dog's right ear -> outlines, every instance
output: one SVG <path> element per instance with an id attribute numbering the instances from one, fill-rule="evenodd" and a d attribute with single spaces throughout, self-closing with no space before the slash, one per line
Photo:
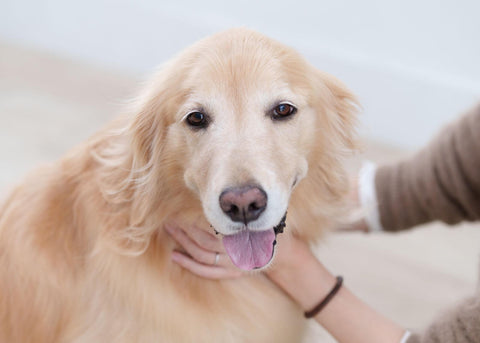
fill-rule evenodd
<path id="1" fill-rule="evenodd" d="M 152 163 L 152 159 L 159 156 L 167 131 L 168 127 L 174 120 L 173 114 L 178 110 L 178 106 L 182 92 L 178 88 L 179 83 L 172 80 L 170 75 L 167 74 L 166 68 L 162 68 L 152 79 L 150 83 L 145 86 L 139 97 L 136 98 L 132 107 L 133 117 L 131 120 L 128 131 L 132 156 L 132 168 L 136 170 L 142 170 L 148 167 Z"/>
<path id="2" fill-rule="evenodd" d="M 137 254 L 143 252 L 148 245 L 150 235 L 157 228 L 158 220 L 154 226 L 148 219 L 159 207 L 160 193 L 164 192 L 169 180 L 165 176 L 165 170 L 172 167 L 170 161 L 165 161 L 165 149 L 170 126 L 176 121 L 175 117 L 183 100 L 187 93 L 180 90 L 181 80 L 179 75 L 172 75 L 170 66 L 158 71 L 127 109 L 127 116 L 123 118 L 120 125 L 122 129 L 114 131 L 103 146 L 103 150 L 96 154 L 98 159 L 104 166 L 101 182 L 101 188 L 105 198 L 111 203 L 118 205 L 119 210 L 128 209 L 124 214 L 125 227 L 110 228 L 107 233 L 112 239 L 113 247 L 124 254 Z M 166 194 L 164 198 L 169 199 Z"/>

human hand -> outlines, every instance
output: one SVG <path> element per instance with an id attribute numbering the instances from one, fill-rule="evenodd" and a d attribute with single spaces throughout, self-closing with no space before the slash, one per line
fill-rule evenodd
<path id="1" fill-rule="evenodd" d="M 264 270 L 265 275 L 269 278 L 301 306 L 305 308 L 311 305 L 312 294 L 316 296 L 328 292 L 328 288 L 334 283 L 335 279 L 323 266 L 312 253 L 307 243 L 295 236 L 290 231 L 278 235 L 274 258 L 270 266 Z M 173 261 L 194 274 L 209 279 L 231 279 L 240 277 L 248 274 L 235 266 L 225 252 L 220 238 L 206 231 L 194 226 L 187 231 L 172 223 L 164 228 L 185 252 L 173 251 L 172 256 Z"/>
<path id="2" fill-rule="evenodd" d="M 170 235 L 185 251 L 185 253 L 175 250 L 172 252 L 172 260 L 182 267 L 199 276 L 210 279 L 228 279 L 237 278 L 245 274 L 232 263 L 225 251 L 221 239 L 210 233 L 195 226 L 193 226 L 186 231 L 174 224 L 165 225 L 165 229 Z"/>
<path id="3" fill-rule="evenodd" d="M 174 250 L 172 254 L 172 260 L 180 266 L 201 277 L 212 279 L 224 279 L 237 278 L 246 274 L 232 263 L 229 257 L 225 252 L 222 241 L 219 237 L 197 227 L 193 226 L 187 231 L 174 224 L 170 224 L 164 227 L 169 234 L 186 252 Z M 305 260 L 313 257 L 307 244 L 289 233 L 284 233 L 277 236 L 277 243 L 275 251 L 275 257 L 271 265 L 265 271 L 267 275 L 273 279 L 281 277 L 289 276 L 291 271 L 297 269 L 298 265 L 302 265 Z"/>
<path id="4" fill-rule="evenodd" d="M 187 231 L 174 224 L 170 224 L 164 227 L 167 232 L 186 252 L 174 250 L 172 253 L 172 260 L 180 266 L 201 277 L 212 279 L 224 279 L 237 278 L 246 274 L 232 263 L 229 257 L 225 252 L 222 241 L 219 237 L 197 227 L 193 226 Z M 270 267 L 265 270 L 267 275 L 275 276 L 281 272 L 281 274 L 288 274 L 288 270 L 296 268 L 296 260 L 304 255 L 309 251 L 308 245 L 304 242 L 287 233 L 284 233 L 277 236 L 277 243 L 275 251 L 275 258 Z"/>

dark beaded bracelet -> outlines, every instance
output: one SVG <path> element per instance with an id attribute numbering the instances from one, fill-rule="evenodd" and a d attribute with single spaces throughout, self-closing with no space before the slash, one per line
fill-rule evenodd
<path id="1" fill-rule="evenodd" d="M 310 311 L 306 311 L 304 314 L 306 318 L 311 318 L 316 316 L 331 300 L 339 290 L 341 287 L 343 283 L 343 277 L 341 276 L 337 276 L 336 279 L 337 280 L 335 285 L 326 297 L 317 305 L 311 310 Z"/>

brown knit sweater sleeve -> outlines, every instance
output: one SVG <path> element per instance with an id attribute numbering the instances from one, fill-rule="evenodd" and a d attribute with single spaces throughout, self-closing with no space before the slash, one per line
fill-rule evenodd
<path id="1" fill-rule="evenodd" d="M 435 220 L 440 220 L 449 224 L 454 224 L 464 220 L 471 221 L 480 219 L 480 104 L 443 129 L 430 144 L 409 159 L 394 165 L 380 167 L 376 173 L 375 182 L 381 223 L 386 231 L 397 231 Z"/>
<path id="2" fill-rule="evenodd" d="M 445 313 L 430 325 L 426 331 L 422 334 L 413 334 L 407 341 L 407 343 L 476 343 L 480 342 L 480 293 L 475 296 L 464 301 L 455 308 L 450 311 Z"/>

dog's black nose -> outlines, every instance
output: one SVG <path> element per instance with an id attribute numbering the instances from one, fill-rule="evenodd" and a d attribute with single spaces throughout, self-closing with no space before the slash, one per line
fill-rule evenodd
<path id="1" fill-rule="evenodd" d="M 245 186 L 230 188 L 222 192 L 219 198 L 220 206 L 224 213 L 228 215 L 234 222 L 242 222 L 246 224 L 251 221 L 256 220 L 265 209 L 267 205 L 267 193 L 257 186 L 247 185 Z"/>

